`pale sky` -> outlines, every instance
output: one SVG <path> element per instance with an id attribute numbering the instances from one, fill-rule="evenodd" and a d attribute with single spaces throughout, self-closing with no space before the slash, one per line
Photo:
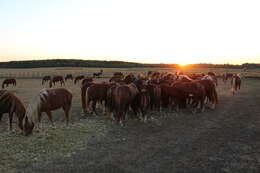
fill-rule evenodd
<path id="1" fill-rule="evenodd" d="M 260 63 L 260 0 L 158 0 L 0 0 L 0 61 L 41 59 L 64 58 L 106 60 L 118 60 L 148 63 L 231 63 L 240 64 L 246 62 Z"/>

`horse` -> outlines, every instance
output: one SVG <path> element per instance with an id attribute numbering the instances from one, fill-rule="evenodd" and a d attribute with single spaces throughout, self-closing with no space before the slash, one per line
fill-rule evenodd
<path id="1" fill-rule="evenodd" d="M 101 76 L 103 72 L 103 70 L 100 70 L 100 72 L 94 73 L 93 74 L 93 78 L 97 77 L 97 78 Z"/>
<path id="2" fill-rule="evenodd" d="M 12 78 L 7 78 L 9 79 L 5 79 L 2 84 L 2 90 L 3 88 L 4 90 L 5 84 L 7 88 L 9 84 L 13 84 L 11 85 L 16 86 L 16 79 Z"/>
<path id="3" fill-rule="evenodd" d="M 102 104 L 104 101 L 106 106 L 107 90 L 114 84 L 104 83 L 84 83 L 81 88 L 82 108 L 84 112 L 87 112 L 88 109 L 89 111 L 91 106 L 91 113 L 94 112 L 97 116 L 96 107 L 96 103 L 99 102 Z"/>
<path id="4" fill-rule="evenodd" d="M 9 115 L 9 130 L 12 131 L 12 125 L 13 115 L 15 114 L 17 117 L 19 122 L 18 123 L 19 128 L 22 130 L 23 130 L 23 119 L 25 115 L 26 110 L 24 104 L 19 98 L 17 95 L 6 90 L 0 90 L 0 122 L 4 113 L 8 113 Z"/>
<path id="5" fill-rule="evenodd" d="M 223 82 L 226 83 L 226 81 L 230 78 L 231 80 L 234 74 L 232 73 L 226 73 L 228 72 L 224 73 L 222 77 L 223 77 Z"/>
<path id="6" fill-rule="evenodd" d="M 207 101 L 211 103 L 212 105 L 212 109 L 215 109 L 216 104 L 218 104 L 218 96 L 216 91 L 216 87 L 215 86 L 214 81 L 207 79 L 204 79 L 197 81 L 202 84 L 205 88 L 206 96 Z"/>
<path id="7" fill-rule="evenodd" d="M 60 82 L 61 86 L 64 85 L 65 85 L 65 84 L 63 76 L 55 76 L 50 80 L 49 85 L 50 89 L 54 83 L 54 86 L 56 82 Z"/>
<path id="8" fill-rule="evenodd" d="M 72 74 L 67 74 L 65 77 L 65 81 L 69 80 L 67 79 L 73 80 L 73 78 Z"/>
<path id="9" fill-rule="evenodd" d="M 50 81 L 51 80 L 51 76 L 44 76 L 42 79 L 42 85 L 44 85 L 44 83 Z"/>
<path id="10" fill-rule="evenodd" d="M 81 83 L 81 87 L 82 86 L 86 83 L 93 82 L 93 78 L 89 77 L 87 77 L 83 79 Z"/>
<path id="11" fill-rule="evenodd" d="M 160 85 L 152 84 L 148 84 L 147 89 L 150 96 L 150 108 L 151 110 L 156 109 L 158 111 L 160 111 L 161 105 L 161 93 L 162 91 Z"/>
<path id="12" fill-rule="evenodd" d="M 233 75 L 233 76 L 231 80 L 232 89 L 231 89 L 234 96 L 235 92 L 236 91 L 239 89 L 240 91 L 241 83 L 241 78 L 240 74 L 237 74 Z"/>
<path id="13" fill-rule="evenodd" d="M 202 113 L 204 110 L 204 102 L 206 97 L 206 93 L 205 88 L 202 84 L 199 83 L 199 81 L 192 81 L 190 82 L 179 82 L 175 83 L 172 87 L 175 89 L 179 90 L 177 93 L 179 92 L 184 94 L 184 97 L 186 97 L 186 99 L 192 98 L 193 102 L 192 103 L 193 108 L 192 113 L 196 113 L 197 109 L 200 109 Z"/>
<path id="14" fill-rule="evenodd" d="M 129 107 L 133 101 L 139 93 L 144 88 L 142 88 L 144 84 L 142 80 L 137 80 L 129 84 L 117 85 L 115 85 L 109 88 L 107 92 L 107 102 L 106 106 L 107 108 L 108 114 L 111 118 L 111 115 L 113 112 L 116 122 L 121 124 L 123 126 L 125 118 L 126 115 L 129 110 Z"/>
<path id="15" fill-rule="evenodd" d="M 132 102 L 131 103 L 131 107 L 135 114 L 138 115 L 139 113 L 139 118 L 145 123 L 146 123 L 148 118 L 147 116 L 147 112 L 150 107 L 151 98 L 149 93 L 147 89 L 145 88 L 143 88 L 136 96 Z"/>
<path id="16" fill-rule="evenodd" d="M 24 118 L 23 121 L 23 127 L 24 133 L 26 136 L 32 133 L 32 131 L 35 125 L 38 124 L 38 129 L 41 121 L 42 112 L 46 113 L 53 127 L 53 124 L 52 115 L 51 111 L 56 110 L 60 108 L 62 108 L 65 114 L 66 124 L 67 126 L 69 122 L 69 112 L 71 108 L 72 98 L 72 93 L 68 90 L 64 88 L 55 88 L 53 89 L 43 89 L 34 97 L 33 98 L 29 104 Z"/>
<path id="17" fill-rule="evenodd" d="M 74 80 L 74 84 L 75 84 L 79 81 L 83 79 L 84 79 L 84 75 L 78 75 L 80 76 L 76 76 Z"/>
<path id="18" fill-rule="evenodd" d="M 219 86 L 218 85 L 217 77 L 215 76 L 210 75 L 206 75 L 202 77 L 201 80 L 208 80 L 212 81 L 215 85 L 215 86 Z"/>

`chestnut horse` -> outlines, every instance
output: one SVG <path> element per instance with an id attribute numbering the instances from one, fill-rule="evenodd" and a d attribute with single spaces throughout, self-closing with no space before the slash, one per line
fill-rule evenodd
<path id="1" fill-rule="evenodd" d="M 23 127 L 22 124 L 24 116 L 25 116 L 25 107 L 23 102 L 14 94 L 6 90 L 0 90 L 0 122 L 4 113 L 9 113 L 9 129 L 11 132 L 12 128 L 12 123 L 14 113 L 17 117 L 19 122 L 18 125 L 22 131 Z"/>
<path id="2" fill-rule="evenodd" d="M 13 84 L 11 85 L 16 86 L 16 79 L 12 78 L 7 78 L 9 79 L 5 79 L 2 84 L 2 86 L 3 90 L 6 84 L 6 86 L 7 88 L 9 84 Z"/>
<path id="3" fill-rule="evenodd" d="M 49 85 L 50 89 L 54 83 L 54 86 L 56 82 L 60 82 L 61 86 L 64 85 L 65 85 L 65 84 L 63 76 L 55 76 L 50 80 Z"/>
<path id="4" fill-rule="evenodd" d="M 56 88 L 52 89 L 43 89 L 32 99 L 27 108 L 27 110 L 26 114 L 24 118 L 23 125 L 24 134 L 27 135 L 31 134 L 33 129 L 37 123 L 39 128 L 42 112 L 45 112 L 47 115 L 53 126 L 52 114 L 51 111 L 56 110 L 60 108 L 62 108 L 65 114 L 66 124 L 67 125 L 68 125 L 69 119 L 69 112 L 71 108 L 72 98 L 72 93 L 68 90 L 64 88 Z"/>
<path id="5" fill-rule="evenodd" d="M 72 74 L 67 74 L 65 77 L 65 81 L 69 80 L 67 79 L 73 80 L 73 78 Z"/>
<path id="6" fill-rule="evenodd" d="M 84 75 L 78 75 L 80 76 L 76 76 L 74 80 L 74 84 L 75 84 L 79 81 L 83 79 L 84 79 Z"/>
<path id="7" fill-rule="evenodd" d="M 51 76 L 44 76 L 42 79 L 42 85 L 44 85 L 44 83 L 51 80 Z"/>

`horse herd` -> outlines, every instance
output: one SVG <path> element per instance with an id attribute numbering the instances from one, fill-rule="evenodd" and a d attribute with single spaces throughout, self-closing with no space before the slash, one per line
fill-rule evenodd
<path id="1" fill-rule="evenodd" d="M 230 78 L 233 95 L 236 90 L 240 89 L 241 82 L 241 78 L 239 74 L 230 74 L 217 75 L 213 72 L 208 72 L 208 74 L 198 73 L 190 74 L 186 75 L 182 73 L 176 73 L 149 71 L 146 75 L 140 74 L 136 75 L 132 74 L 125 75 L 120 72 L 115 72 L 108 82 L 104 82 L 98 83 L 93 81 L 93 78 L 89 77 L 79 76 L 75 77 L 74 82 L 81 80 L 81 100 L 82 108 L 84 113 L 93 113 L 97 114 L 96 107 L 98 102 L 103 108 L 104 114 L 109 118 L 119 124 L 124 125 L 127 119 L 132 118 L 137 118 L 144 122 L 149 118 L 147 112 L 151 110 L 161 112 L 163 107 L 174 110 L 178 112 L 181 109 L 188 108 L 193 113 L 205 111 L 205 106 L 209 106 L 211 109 L 215 109 L 216 104 L 218 104 L 218 96 L 216 88 L 218 85 L 218 78 L 222 78 L 224 83 Z M 72 94 L 67 88 L 49 88 L 43 89 L 33 97 L 26 109 L 23 102 L 17 95 L 4 89 L 0 90 L 0 122 L 4 113 L 9 113 L 9 130 L 12 130 L 12 121 L 14 113 L 18 119 L 18 125 L 25 135 L 30 135 L 35 127 L 40 128 L 41 116 L 44 111 L 53 125 L 52 115 L 51 111 L 62 108 L 64 113 L 67 126 L 69 122 L 69 114 L 72 104 Z M 63 85 L 66 85 L 62 76 L 56 77 L 45 76 L 42 80 L 42 84 L 47 81 L 51 82 L 50 87 L 58 81 Z M 67 74 L 64 80 L 73 79 L 72 74 Z"/>

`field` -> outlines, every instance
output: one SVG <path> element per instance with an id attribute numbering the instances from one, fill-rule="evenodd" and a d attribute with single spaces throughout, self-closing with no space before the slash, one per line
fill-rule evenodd
<path id="1" fill-rule="evenodd" d="M 260 94 L 259 89 L 260 79 L 245 77 L 260 77 L 260 70 L 250 70 L 244 73 L 239 69 L 150 69 L 142 68 L 114 69 L 104 69 L 104 76 L 96 81 L 107 81 L 114 71 L 119 71 L 126 73 L 138 73 L 150 70 L 168 71 L 201 72 L 213 71 L 221 73 L 226 71 L 243 73 L 242 90 L 232 97 L 229 82 L 225 85 L 221 82 L 217 89 L 220 101 L 215 110 L 208 109 L 203 113 L 191 114 L 191 110 L 183 110 L 178 113 L 164 109 L 161 113 L 155 112 L 149 112 L 151 119 L 145 124 L 136 120 L 129 120 L 125 127 L 117 126 L 103 116 L 100 109 L 98 116 L 90 115 L 86 118 L 81 115 L 80 85 L 74 85 L 72 81 L 66 81 L 66 87 L 73 92 L 73 103 L 71 113 L 71 124 L 66 128 L 62 110 L 53 112 L 55 127 L 51 127 L 46 117 L 43 115 L 43 130 L 28 137 L 22 136 L 15 122 L 15 132 L 8 132 L 8 118 L 6 114 L 0 124 L 0 172 L 24 172 L 28 173 L 43 172 L 57 173 L 74 172 L 158 172 L 260 172 Z M 0 69 L 0 83 L 6 77 L 17 77 L 17 87 L 10 86 L 6 89 L 17 94 L 27 105 L 31 98 L 41 89 L 48 86 L 42 86 L 40 78 L 44 75 L 64 75 L 70 72 L 74 75 L 81 74 L 91 76 L 93 72 L 99 72 L 99 68 L 43 68 L 39 69 Z"/>

